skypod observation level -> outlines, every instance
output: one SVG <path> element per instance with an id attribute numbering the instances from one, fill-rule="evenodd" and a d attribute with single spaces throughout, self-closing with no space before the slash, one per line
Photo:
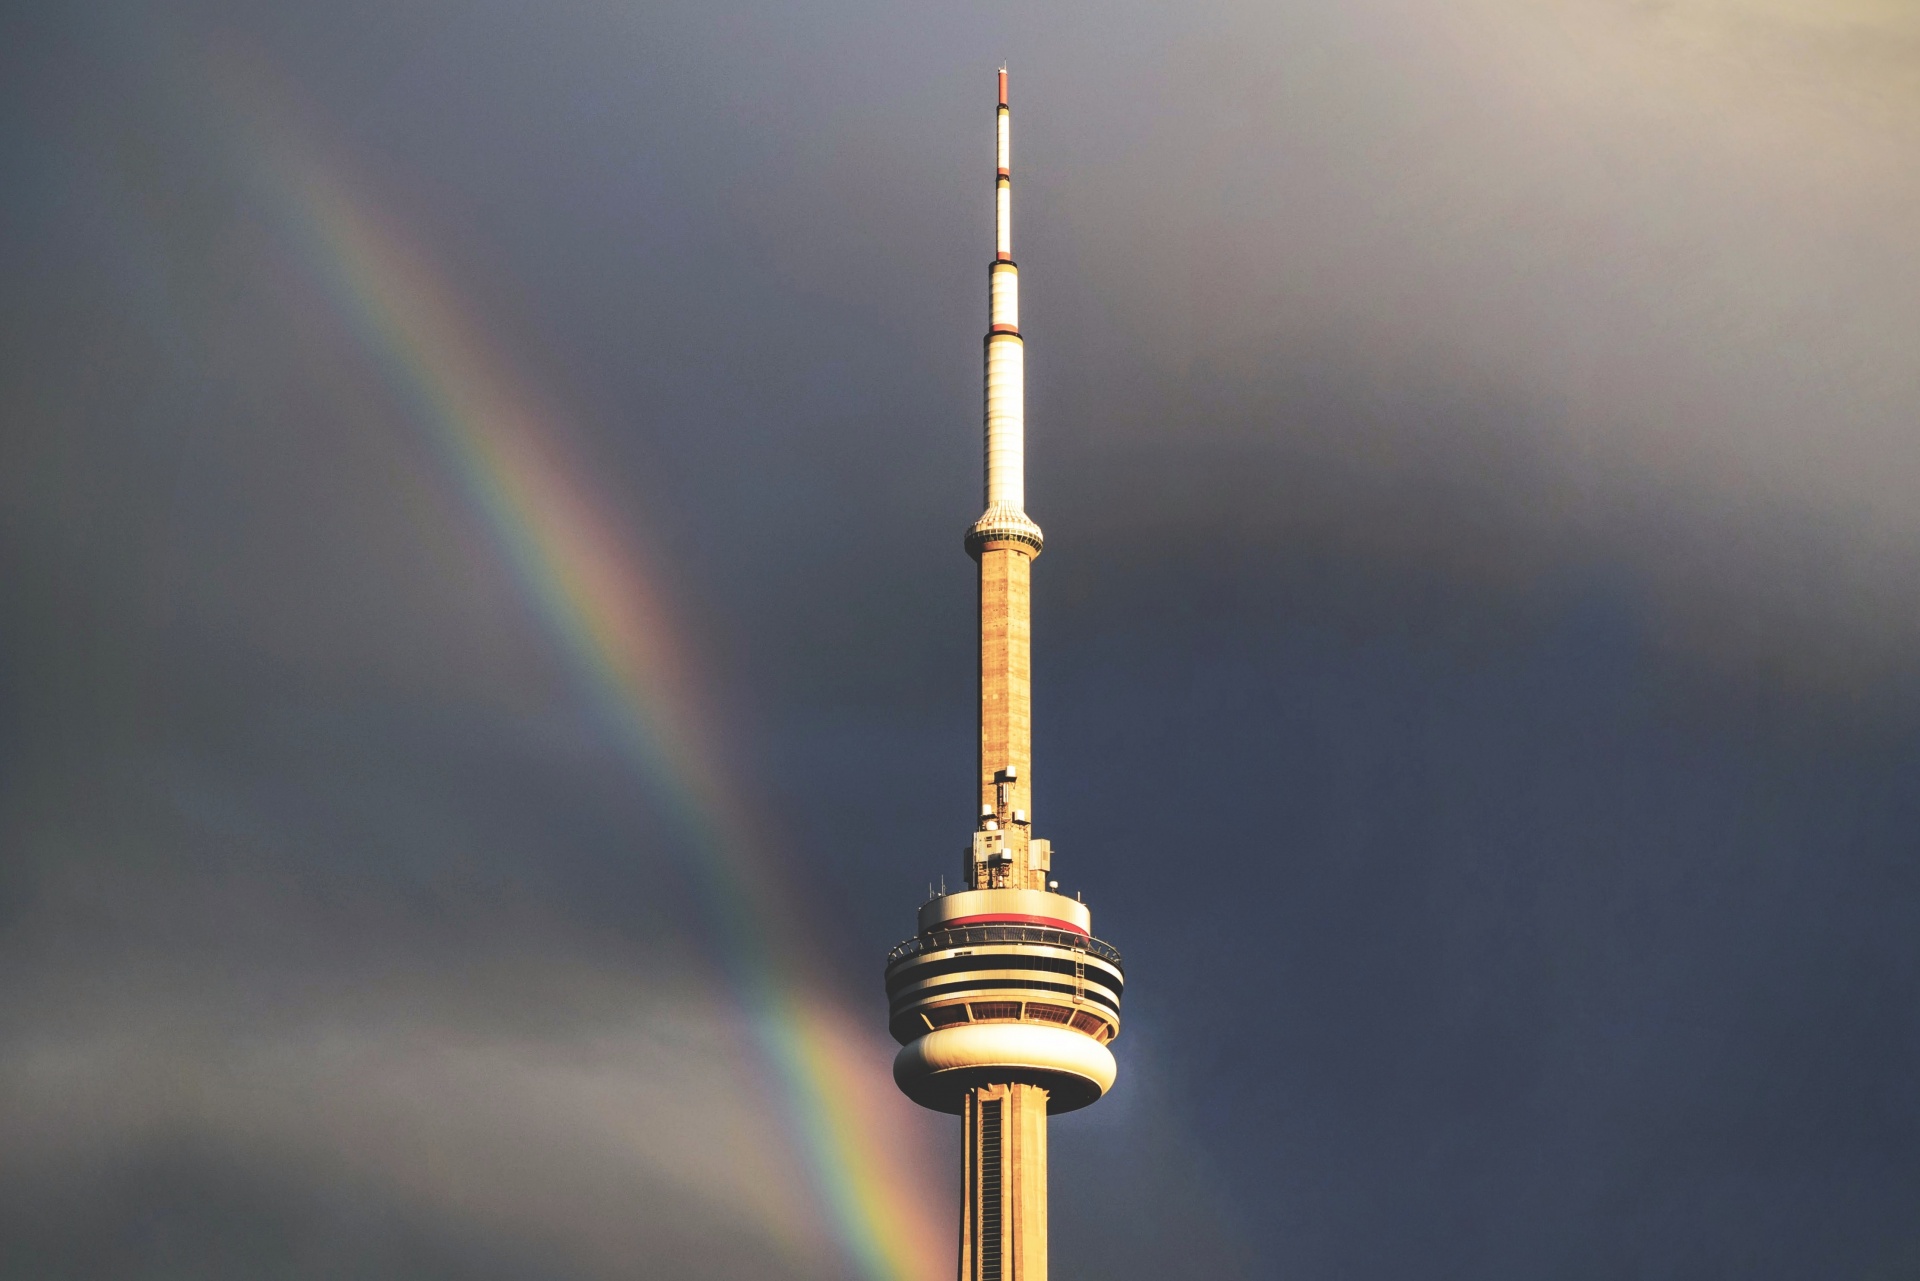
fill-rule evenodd
<path id="1" fill-rule="evenodd" d="M 916 1104 L 963 1117 L 965 1152 L 959 1281 L 1045 1281 L 1047 1273 L 1047 1116 L 1091 1105 L 1114 1084 L 1117 1063 L 1107 1045 L 1120 1033 L 1124 975 L 1119 951 L 1094 937 L 1086 904 L 1056 892 L 1050 843 L 1032 834 L 1030 574 L 1044 540 L 1024 506 L 1024 344 L 1019 325 L 1019 275 L 1011 250 L 1011 125 L 1005 69 L 1000 70 L 996 123 L 996 253 L 989 269 L 989 325 L 985 341 L 984 512 L 966 533 L 965 546 L 979 568 L 979 740 L 975 829 L 961 869 L 966 889 L 933 897 L 919 910 L 918 934 L 890 950 L 885 973 L 891 1033 L 902 1045 L 894 1064 L 895 1081 Z"/>

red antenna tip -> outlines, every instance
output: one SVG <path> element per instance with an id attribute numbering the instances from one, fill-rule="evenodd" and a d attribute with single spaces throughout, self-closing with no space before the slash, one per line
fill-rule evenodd
<path id="1" fill-rule="evenodd" d="M 999 105 L 1004 106 L 1008 105 L 1007 72 L 1003 66 L 998 73 L 998 83 Z"/>

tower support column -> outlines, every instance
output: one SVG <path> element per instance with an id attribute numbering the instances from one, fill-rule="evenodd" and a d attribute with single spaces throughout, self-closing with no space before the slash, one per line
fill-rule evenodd
<path id="1" fill-rule="evenodd" d="M 1047 1281 L 1047 1090 L 1032 1084 L 982 1085 L 968 1091 L 963 1110 L 966 1162 L 958 1281 Z"/>

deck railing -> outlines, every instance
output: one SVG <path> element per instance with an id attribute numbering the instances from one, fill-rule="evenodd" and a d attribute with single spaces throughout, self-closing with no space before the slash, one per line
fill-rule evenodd
<path id="1" fill-rule="evenodd" d="M 1119 949 L 1103 941 L 1069 931 L 1036 926 L 1012 924 L 994 924 L 936 930 L 916 936 L 898 944 L 889 951 L 887 961 L 889 967 L 903 960 L 932 951 L 988 944 L 1031 943 L 1085 952 L 1118 968 L 1123 965 Z"/>

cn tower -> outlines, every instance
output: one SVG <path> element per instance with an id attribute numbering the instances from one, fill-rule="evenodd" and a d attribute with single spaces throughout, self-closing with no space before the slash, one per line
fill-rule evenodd
<path id="1" fill-rule="evenodd" d="M 918 911 L 918 934 L 890 951 L 885 972 L 892 1035 L 902 1044 L 893 1071 L 901 1090 L 920 1105 L 962 1117 L 965 1149 L 958 1275 L 961 1281 L 1045 1281 L 1048 1266 L 1047 1117 L 1095 1103 L 1113 1085 L 1117 1066 L 1108 1045 L 1119 1032 L 1123 976 L 1119 952 L 1092 936 L 1090 912 L 1080 900 L 1057 893 L 1048 841 L 1032 835 L 1030 576 L 1043 536 L 1024 509 L 1024 350 L 1018 315 L 1018 270 L 1011 253 L 1011 124 L 1004 67 L 997 85 L 996 255 L 989 268 L 989 324 L 985 342 L 985 511 L 966 533 L 965 547 L 979 569 L 979 727 L 974 829 L 963 864 L 964 889 L 932 897 Z"/>

